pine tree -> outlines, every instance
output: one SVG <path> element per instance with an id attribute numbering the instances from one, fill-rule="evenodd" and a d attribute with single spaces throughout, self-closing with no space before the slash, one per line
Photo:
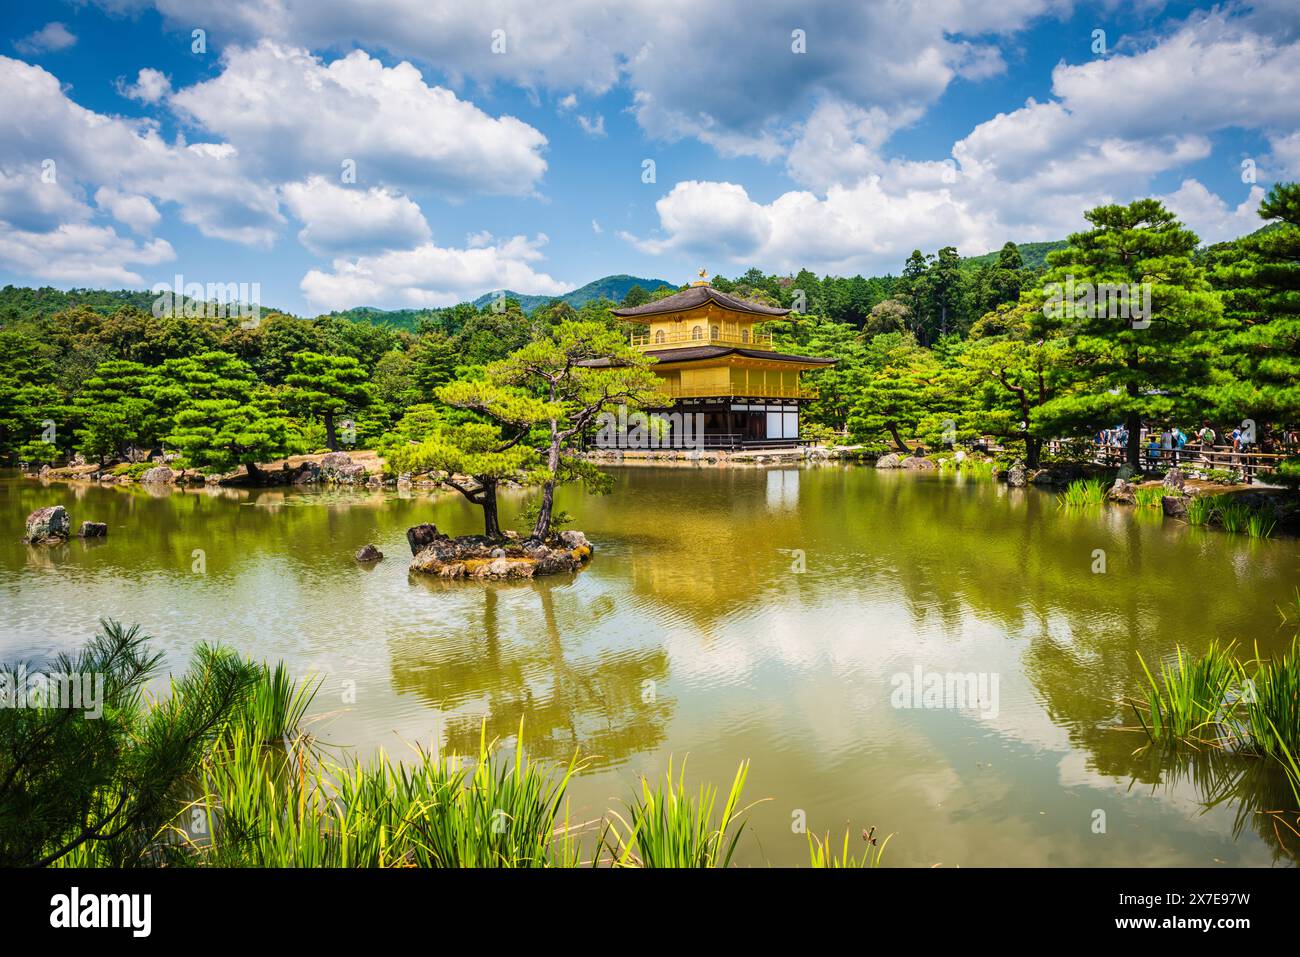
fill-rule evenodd
<path id="1" fill-rule="evenodd" d="M 1280 184 L 1273 187 L 1258 211 L 1263 219 L 1279 221 L 1281 227 L 1252 234 L 1217 249 L 1210 279 L 1223 295 L 1225 317 L 1231 325 L 1223 342 L 1226 373 L 1218 379 L 1212 392 L 1216 413 L 1231 420 L 1254 419 L 1262 432 L 1265 422 L 1277 427 L 1292 427 L 1300 422 L 1300 184 Z M 1300 463 L 1287 463 L 1282 474 L 1300 480 Z"/>
<path id="2" fill-rule="evenodd" d="M 940 373 L 940 363 L 932 352 L 921 347 L 910 333 L 892 333 L 875 337 L 868 345 L 866 366 L 860 371 L 857 392 L 848 417 L 848 428 L 856 441 L 871 441 L 887 435 L 900 453 L 911 454 L 913 450 L 904 439 L 904 435 L 915 436 L 924 420 L 934 411 L 934 385 Z"/>
<path id="3" fill-rule="evenodd" d="M 629 308 L 642 305 L 651 301 L 649 293 L 642 287 L 638 284 L 634 284 L 627 291 L 622 301 L 622 307 Z"/>
<path id="4" fill-rule="evenodd" d="M 594 426 L 601 415 L 622 406 L 633 412 L 651 404 L 667 404 L 659 392 L 660 379 L 649 369 L 653 362 L 627 344 L 622 333 L 594 323 L 564 322 L 504 360 L 487 368 L 487 381 L 520 387 L 540 397 L 545 403 L 546 417 L 544 421 L 542 496 L 532 536 L 544 540 L 550 532 L 555 486 L 578 478 L 586 480 L 590 489 L 604 488 L 603 476 L 582 458 L 576 445 L 579 438 Z M 591 362 L 602 362 L 601 366 L 585 365 Z"/>
<path id="5" fill-rule="evenodd" d="M 1100 206 L 1084 214 L 1094 229 L 1070 236 L 1068 248 L 1052 253 L 1042 292 L 1049 333 L 1065 338 L 1065 389 L 1039 409 L 1040 424 L 1061 434 L 1087 434 L 1123 422 L 1130 432 L 1126 460 L 1135 470 L 1141 467 L 1140 429 L 1145 420 L 1157 425 L 1177 417 L 1193 417 L 1202 411 L 1199 397 L 1210 382 L 1216 349 L 1214 337 L 1222 322 L 1222 308 L 1203 271 L 1191 258 L 1199 239 L 1157 200 L 1145 199 L 1130 204 Z"/>
<path id="6" fill-rule="evenodd" d="M 1039 467 L 1044 438 L 1037 420 L 1039 409 L 1057 396 L 1062 383 L 1064 340 L 1043 335 L 1044 318 L 1036 299 L 1029 298 L 1017 304 L 1004 304 L 974 325 L 970 339 L 956 356 L 956 369 L 944 392 L 967 397 L 962 416 L 963 432 L 997 437 L 1025 444 L 1025 464 L 1031 468 Z"/>
<path id="7" fill-rule="evenodd" d="M 501 539 L 497 490 L 502 481 L 510 480 L 535 485 L 542 478 L 537 472 L 538 452 L 526 442 L 533 427 L 546 420 L 549 412 L 544 403 L 519 391 L 484 380 L 452 382 L 440 388 L 438 398 L 443 404 L 475 412 L 481 420 L 451 423 L 427 406 L 415 406 L 398 425 L 424 437 L 417 442 L 394 442 L 385 458 L 389 469 L 400 474 L 430 471 L 442 472 L 442 482 L 482 509 L 486 537 Z"/>
<path id="8" fill-rule="evenodd" d="M 154 370 L 140 363 L 123 360 L 112 360 L 98 365 L 93 376 L 86 381 L 74 403 L 80 424 L 76 432 L 79 451 L 103 463 L 109 456 L 125 457 L 131 448 L 151 450 L 158 444 L 163 426 L 163 419 L 157 405 L 158 378 Z"/>
<path id="9" fill-rule="evenodd" d="M 243 464 L 254 482 L 261 478 L 257 463 L 283 457 L 301 448 L 301 439 L 284 413 L 277 393 L 257 383 L 249 366 L 228 353 L 214 352 L 167 362 L 164 366 L 159 400 L 176 409 L 169 441 L 180 453 L 186 466 L 226 471 Z"/>
<path id="10" fill-rule="evenodd" d="M 295 399 L 313 415 L 322 418 L 326 433 L 326 445 L 332 452 L 337 450 L 336 418 L 346 412 L 360 410 L 370 405 L 374 398 L 366 371 L 356 359 L 345 356 L 334 356 L 307 352 L 295 356 L 292 365 L 293 371 L 285 379 L 286 384 L 295 390 Z"/>

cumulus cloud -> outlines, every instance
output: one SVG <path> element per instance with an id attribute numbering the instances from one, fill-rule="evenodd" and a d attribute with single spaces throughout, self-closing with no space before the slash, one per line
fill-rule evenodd
<path id="1" fill-rule="evenodd" d="M 511 116 L 492 117 L 446 88 L 427 85 L 417 68 L 405 61 L 390 68 L 360 50 L 328 63 L 302 49 L 265 40 L 253 47 L 227 47 L 222 58 L 222 71 L 216 78 L 176 91 L 168 104 L 183 116 L 233 145 L 251 168 L 276 179 L 294 180 L 353 160 L 360 181 L 421 188 L 456 197 L 465 193 L 530 194 L 546 170 L 546 138 L 535 128 Z"/>
<path id="2" fill-rule="evenodd" d="M 97 206 L 108 211 L 115 219 L 131 228 L 137 233 L 146 234 L 161 220 L 161 215 L 151 201 L 146 196 L 126 194 L 110 187 L 100 187 L 95 194 L 95 202 Z"/>
<path id="3" fill-rule="evenodd" d="M 12 228 L 24 231 L 46 231 L 66 222 L 80 222 L 91 218 L 92 210 L 81 198 L 57 179 L 43 180 L 37 169 L 20 169 L 0 170 L 0 221 Z"/>
<path id="4" fill-rule="evenodd" d="M 978 126 L 954 146 L 953 153 L 965 173 L 996 176 L 1000 180 L 1048 190 L 1074 190 L 1086 188 L 1142 189 L 1150 176 L 1211 155 L 1211 135 L 1229 127 L 1292 129 L 1300 122 L 1300 46 L 1250 32 L 1243 24 L 1216 12 L 1190 21 L 1146 50 L 1075 65 L 1058 64 L 1053 73 L 1051 102 L 1028 101 L 1022 108 L 996 116 Z"/>
<path id="5" fill-rule="evenodd" d="M 77 39 L 62 22 L 50 22 L 37 31 L 14 42 L 14 48 L 24 55 L 39 55 L 43 53 L 60 51 L 75 45 Z"/>
<path id="6" fill-rule="evenodd" d="M 695 0 L 571 0 L 541 5 L 494 0 L 468 5 L 429 4 L 423 0 L 380 0 L 362 5 L 349 0 L 282 0 L 274 4 L 237 0 L 214 7 L 205 0 L 155 0 L 169 22 L 186 27 L 201 21 L 248 45 L 266 39 L 318 49 L 358 46 L 386 50 L 445 71 L 455 84 L 467 79 L 486 85 L 501 82 L 562 92 L 561 109 L 576 106 L 575 89 L 598 93 L 625 82 L 634 94 L 638 122 L 654 137 L 696 136 L 728 155 L 779 156 L 791 125 L 818 96 L 838 97 L 862 107 L 907 110 L 933 103 L 956 77 L 978 80 L 1004 69 L 997 39 L 1020 31 L 1039 18 L 1069 10 L 1071 0 L 933 0 L 924 4 L 724 0 L 702 5 Z M 492 54 L 493 30 L 504 30 L 507 55 Z"/>
<path id="7" fill-rule="evenodd" d="M 1075 66 L 1059 64 L 1053 73 L 1052 96 L 981 122 L 954 144 L 949 161 L 916 161 L 886 156 L 888 138 L 921 113 L 859 105 L 839 96 L 822 96 L 799 127 L 786 161 L 788 175 L 811 189 L 788 192 L 767 203 L 754 202 L 739 184 L 719 182 L 680 182 L 656 204 L 659 228 L 647 236 L 624 236 L 646 253 L 688 252 L 740 264 L 763 263 L 771 268 L 896 269 L 911 249 L 953 244 L 965 253 L 993 249 L 1009 238 L 1024 241 L 1055 239 L 1084 227 L 1083 211 L 1100 203 L 1128 201 L 1151 193 L 1156 178 L 1212 156 L 1215 135 L 1231 126 L 1262 128 L 1270 142 L 1269 169 L 1294 171 L 1300 164 L 1300 46 L 1250 32 L 1249 24 L 1215 12 L 1180 24 L 1167 38 L 1128 53 Z M 1217 241 L 1258 229 L 1259 187 L 1234 206 L 1191 177 L 1163 199 L 1206 241 Z"/>
<path id="8" fill-rule="evenodd" d="M 171 91 L 171 82 L 169 77 L 160 71 L 152 68 L 142 68 L 138 73 L 136 82 L 128 85 L 122 78 L 117 81 L 116 87 L 123 96 L 148 104 L 154 104 L 163 100 Z"/>
<path id="9" fill-rule="evenodd" d="M 754 202 L 743 187 L 733 183 L 681 182 L 656 204 L 661 227 L 659 236 L 641 238 L 622 234 L 642 251 L 654 254 L 670 252 L 723 258 L 734 264 L 761 262 L 774 269 L 793 270 L 805 266 L 830 272 L 869 271 L 895 268 L 906 250 L 952 244 L 965 252 L 985 252 L 1002 234 L 995 218 L 980 215 L 953 197 L 948 189 L 908 191 L 895 196 L 884 189 L 879 176 L 871 176 L 850 187 L 832 186 L 823 198 L 806 191 L 789 191 L 768 204 Z"/>
<path id="10" fill-rule="evenodd" d="M 228 144 L 166 142 L 151 122 L 107 116 L 85 109 L 68 98 L 57 78 L 39 67 L 0 56 L 0 94 L 7 106 L 0 114 L 0 141 L 5 143 L 5 160 L 16 168 L 38 169 L 51 162 L 59 182 L 72 189 L 74 183 L 95 188 L 103 186 L 124 194 L 178 205 L 180 219 L 206 236 L 269 246 L 284 222 L 273 186 L 250 180 L 236 150 Z M 134 222 L 142 223 L 138 203 Z"/>
<path id="11" fill-rule="evenodd" d="M 1235 238 L 1262 228 L 1264 221 L 1258 216 L 1258 208 L 1265 195 L 1265 190 L 1259 186 L 1252 186 L 1246 199 L 1234 208 L 1195 179 L 1186 179 L 1175 192 L 1157 197 L 1187 226 L 1195 232 L 1203 243 L 1213 243 Z"/>
<path id="12" fill-rule="evenodd" d="M 417 307 L 450 305 L 493 288 L 507 288 L 524 294 L 561 295 L 574 287 L 533 268 L 540 259 L 547 237 L 540 235 L 532 239 L 520 235 L 484 246 L 461 248 L 441 247 L 430 241 L 408 250 L 390 251 L 371 256 L 334 260 L 330 271 L 313 269 L 304 276 L 299 287 L 310 302 L 319 309 L 334 310 L 363 305 L 394 307 Z"/>
<path id="13" fill-rule="evenodd" d="M 135 265 L 152 266 L 175 259 L 174 249 L 164 240 L 158 238 L 142 245 L 120 237 L 113 228 L 81 224 L 64 224 L 51 231 L 0 230 L 0 262 L 34 279 L 75 284 L 81 286 L 140 287 L 145 284 L 143 277 L 129 266 Z"/>
<path id="14" fill-rule="evenodd" d="M 1274 178 L 1285 179 L 1300 179 L 1300 130 L 1283 135 L 1273 136 L 1270 140 L 1271 153 L 1270 164 Z"/>
<path id="15" fill-rule="evenodd" d="M 594 118 L 583 115 L 578 115 L 578 122 L 581 128 L 589 135 L 597 137 L 604 137 L 606 134 L 603 115 L 597 114 Z"/>
<path id="16" fill-rule="evenodd" d="M 323 256 L 366 253 L 415 246 L 428 240 L 432 233 L 418 205 L 407 197 L 388 189 L 377 187 L 366 189 L 335 184 L 317 175 L 303 182 L 288 184 L 282 188 L 282 196 L 289 211 L 305 225 L 297 237 L 308 250 Z"/>

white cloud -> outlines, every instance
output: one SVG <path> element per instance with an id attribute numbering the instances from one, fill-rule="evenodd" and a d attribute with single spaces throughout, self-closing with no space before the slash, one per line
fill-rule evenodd
<path id="1" fill-rule="evenodd" d="M 110 187 L 101 187 L 96 191 L 94 199 L 97 206 L 108 211 L 117 220 L 141 234 L 148 234 L 161 219 L 161 215 L 151 201 L 146 196 L 126 194 Z"/>
<path id="2" fill-rule="evenodd" d="M 911 161 L 884 155 L 889 136 L 921 115 L 921 111 L 859 106 L 839 96 L 822 96 L 797 131 L 786 161 L 788 174 L 814 191 L 788 192 L 765 204 L 752 201 L 741 186 L 730 183 L 679 182 L 657 205 L 659 229 L 648 237 L 625 236 L 648 253 L 688 252 L 740 264 L 761 263 L 771 268 L 896 269 L 911 249 L 953 244 L 963 252 L 983 252 L 1010 238 L 1027 241 L 1058 238 L 1084 226 L 1082 211 L 1102 203 L 1128 201 L 1149 194 L 1154 178 L 1212 156 L 1214 134 L 1237 123 L 1272 131 L 1269 166 L 1293 169 L 1300 164 L 1300 139 L 1291 131 L 1300 120 L 1300 47 L 1257 36 L 1217 14 L 1182 24 L 1168 40 L 1133 53 L 1054 70 L 1054 99 L 993 116 L 954 144 L 950 162 Z M 1235 208 L 1191 178 L 1165 199 L 1206 242 L 1253 231 L 1261 189 Z M 1251 99 L 1260 83 L 1270 87 Z"/>
<path id="3" fill-rule="evenodd" d="M 1145 50 L 1074 65 L 1059 64 L 1053 72 L 1053 101 L 1029 100 L 1023 108 L 984 121 L 952 149 L 964 173 L 995 176 L 1002 181 L 1056 191 L 1099 188 L 1140 191 L 1152 175 L 1211 155 L 1211 135 L 1230 127 L 1292 130 L 1300 121 L 1300 46 L 1253 33 L 1219 12 L 1195 18 Z"/>
<path id="4" fill-rule="evenodd" d="M 466 78 L 484 85 L 505 82 L 526 88 L 564 91 L 560 109 L 576 107 L 575 89 L 600 94 L 625 81 L 634 95 L 638 120 L 653 137 L 696 136 L 728 155 L 779 156 L 792 124 L 817 96 L 837 97 L 865 109 L 908 110 L 933 103 L 956 77 L 978 80 L 1004 69 L 997 40 L 1020 31 L 1038 18 L 1070 10 L 1072 0 L 933 0 L 924 4 L 822 0 L 794 5 L 787 0 L 626 0 L 618 4 L 586 0 L 527 5 L 507 0 L 488 0 L 470 5 L 429 4 L 426 0 L 320 0 L 234 1 L 214 7 L 206 0 L 155 0 L 168 22 L 188 29 L 199 21 L 247 45 L 266 39 L 318 49 L 360 47 L 386 50 L 447 72 L 454 86 Z M 494 56 L 491 46 L 493 30 L 504 30 L 507 53 Z M 803 30 L 806 52 L 794 53 L 792 31 Z"/>
<path id="5" fill-rule="evenodd" d="M 1265 190 L 1258 186 L 1252 186 L 1246 199 L 1235 207 L 1230 207 L 1223 199 L 1211 192 L 1197 180 L 1187 178 L 1176 192 L 1158 197 L 1184 224 L 1197 233 L 1202 243 L 1212 243 L 1235 238 L 1262 228 L 1264 221 L 1258 216 L 1258 208 L 1265 195 Z"/>
<path id="6" fill-rule="evenodd" d="M 141 68 L 134 84 L 127 84 L 120 78 L 115 86 L 123 96 L 148 104 L 158 103 L 171 93 L 171 82 L 169 77 L 160 71 L 152 68 Z"/>
<path id="7" fill-rule="evenodd" d="M 392 251 L 372 256 L 333 260 L 331 271 L 310 270 L 299 285 L 309 301 L 318 308 L 332 310 L 362 305 L 409 307 L 450 305 L 492 288 L 507 288 L 525 294 L 560 295 L 574 287 L 535 270 L 533 264 L 541 259 L 546 236 L 540 235 L 532 239 L 520 235 L 488 246 L 468 248 L 442 248 L 430 242 L 409 250 Z"/>
<path id="8" fill-rule="evenodd" d="M 1300 129 L 1284 135 L 1276 135 L 1269 140 L 1272 154 L 1269 163 L 1273 177 L 1279 179 L 1300 179 Z"/>
<path id="9" fill-rule="evenodd" d="M 427 189 L 455 198 L 465 193 L 530 194 L 546 170 L 546 138 L 535 128 L 511 116 L 494 118 L 445 88 L 427 85 L 418 70 L 406 61 L 389 68 L 359 49 L 328 64 L 305 50 L 265 41 L 252 48 L 230 47 L 222 55 L 222 72 L 215 78 L 177 91 L 168 99 L 172 109 L 233 145 L 249 165 L 265 175 L 281 180 L 298 179 L 354 160 L 360 181 Z"/>
<path id="10" fill-rule="evenodd" d="M 81 222 L 90 218 L 93 212 L 84 201 L 56 179 L 52 182 L 43 181 L 37 169 L 15 169 L 8 172 L 0 168 L 0 220 L 13 228 L 24 231 L 43 231 L 55 228 L 62 223 L 72 221 Z"/>
<path id="11" fill-rule="evenodd" d="M 682 182 L 656 204 L 662 235 L 646 238 L 622 235 L 646 253 L 687 253 L 739 264 L 763 263 L 767 268 L 793 270 L 803 266 L 829 272 L 893 270 L 912 247 L 929 248 L 952 244 L 964 252 L 983 252 L 1002 237 L 997 221 L 974 212 L 945 189 L 909 191 L 897 196 L 886 192 L 875 175 L 851 187 L 831 186 L 824 199 L 805 191 L 789 191 L 766 205 L 752 201 L 743 187 L 732 183 Z"/>
<path id="12" fill-rule="evenodd" d="M 14 42 L 14 48 L 25 55 L 38 55 L 48 52 L 57 52 L 74 46 L 77 39 L 62 22 L 50 22 L 39 30 Z"/>
<path id="13" fill-rule="evenodd" d="M 7 106 L 0 114 L 0 142 L 4 143 L 5 159 L 12 167 L 39 170 L 46 161 L 53 162 L 58 181 L 67 188 L 107 186 L 124 194 L 149 197 L 152 201 L 177 204 L 181 220 L 206 236 L 269 246 L 283 224 L 274 187 L 250 179 L 237 150 L 227 144 L 166 143 L 151 122 L 106 116 L 81 107 L 66 96 L 57 78 L 39 67 L 0 56 L 0 96 Z"/>
<path id="14" fill-rule="evenodd" d="M 892 112 L 880 108 L 862 109 L 838 99 L 822 99 L 802 125 L 787 160 L 787 171 L 795 181 L 816 189 L 824 189 L 833 184 L 854 182 L 868 175 L 881 172 L 888 164 L 881 153 L 885 143 L 894 132 L 920 118 L 920 109 Z"/>
<path id="15" fill-rule="evenodd" d="M 1232 127 L 1263 127 L 1300 124 L 1300 45 L 1250 31 L 1245 23 L 1231 20 L 1225 13 L 1218 11 L 1198 17 L 1143 52 L 1055 68 L 1053 75 L 1053 93 L 1103 135 L 1145 139 L 1169 133 L 1205 132 Z"/>
<path id="16" fill-rule="evenodd" d="M 597 114 L 594 118 L 583 115 L 578 115 L 578 122 L 581 128 L 589 135 L 603 138 L 606 134 L 603 115 Z"/>
<path id="17" fill-rule="evenodd" d="M 287 184 L 281 191 L 286 207 L 304 226 L 297 236 L 304 246 L 318 255 L 356 254 L 411 247 L 427 241 L 432 233 L 418 205 L 407 197 L 387 189 L 337 185 L 317 175 L 303 182 Z"/>
<path id="18" fill-rule="evenodd" d="M 144 244 L 138 244 L 118 236 L 114 229 L 83 224 L 64 224 L 49 232 L 34 232 L 18 230 L 0 230 L 0 262 L 34 279 L 75 284 L 81 286 L 140 287 L 146 284 L 142 276 L 128 266 L 134 265 L 155 265 L 175 259 L 174 249 L 165 240 L 156 239 Z"/>

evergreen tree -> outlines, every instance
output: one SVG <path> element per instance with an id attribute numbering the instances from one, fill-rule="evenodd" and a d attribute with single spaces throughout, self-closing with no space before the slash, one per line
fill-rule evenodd
<path id="1" fill-rule="evenodd" d="M 940 373 L 940 364 L 932 352 L 921 347 L 910 333 L 892 333 L 874 337 L 868 345 L 866 363 L 858 375 L 857 388 L 848 419 L 848 428 L 856 441 L 873 441 L 885 436 L 891 439 L 900 453 L 909 454 L 914 451 L 904 439 L 904 435 L 915 436 L 924 420 L 934 411 L 934 385 Z"/>
<path id="2" fill-rule="evenodd" d="M 605 487 L 601 474 L 581 457 L 577 444 L 580 437 L 595 426 L 600 416 L 621 406 L 635 412 L 650 404 L 667 404 L 659 392 L 660 379 L 650 370 L 652 360 L 628 345 L 620 332 L 592 323 L 565 322 L 486 371 L 488 381 L 519 387 L 539 396 L 545 402 L 546 418 L 541 424 L 545 432 L 541 451 L 543 462 L 542 497 L 533 531 L 534 538 L 545 539 L 550 532 L 555 485 L 575 479 L 585 479 L 592 491 Z M 586 365 L 598 361 L 600 366 Z"/>
<path id="3" fill-rule="evenodd" d="M 634 284 L 627 291 L 622 301 L 623 308 L 629 308 L 645 304 L 651 301 L 649 293 L 642 287 L 638 284 Z"/>
<path id="4" fill-rule="evenodd" d="M 168 362 L 164 366 L 159 400 L 176 409 L 169 441 L 181 454 L 186 466 L 226 471 L 243 464 L 253 482 L 262 478 L 257 463 L 282 457 L 302 448 L 300 438 L 284 414 L 278 397 L 272 390 L 259 385 L 247 365 L 228 353 L 214 352 Z"/>
<path id="5" fill-rule="evenodd" d="M 1028 297 L 1020 303 L 1004 304 L 976 324 L 965 347 L 959 352 L 953 376 L 945 386 L 946 394 L 965 396 L 962 431 L 978 435 L 991 435 L 1025 445 L 1025 464 L 1032 469 L 1040 466 L 1044 438 L 1038 422 L 1038 409 L 1057 396 L 1063 377 L 1065 340 L 1045 337 L 1045 321 L 1036 298 Z"/>
<path id="6" fill-rule="evenodd" d="M 286 384 L 296 390 L 296 399 L 314 415 L 322 419 L 326 433 L 326 446 L 332 451 L 337 451 L 336 418 L 346 412 L 364 409 L 374 400 L 366 371 L 356 359 L 344 356 L 330 356 L 307 352 L 296 355 L 293 360 L 292 371 L 285 379 Z"/>
<path id="7" fill-rule="evenodd" d="M 538 452 L 526 442 L 532 429 L 549 418 L 551 411 L 544 403 L 513 388 L 484 380 L 452 382 L 438 389 L 439 402 L 478 414 L 479 420 L 448 424 L 419 407 L 403 420 L 407 428 L 423 434 L 421 441 L 395 444 L 387 458 L 388 469 L 401 473 L 441 471 L 443 483 L 483 510 L 485 536 L 494 540 L 504 537 L 500 526 L 497 491 L 501 482 L 508 480 L 534 485 L 542 479 L 537 470 Z"/>
<path id="8" fill-rule="evenodd" d="M 1225 374 L 1217 378 L 1213 392 L 1216 413 L 1237 422 L 1252 417 L 1261 432 L 1266 422 L 1282 428 L 1300 425 L 1300 184 L 1280 184 L 1273 187 L 1258 211 L 1263 219 L 1278 221 L 1281 227 L 1246 236 L 1216 251 L 1211 280 L 1221 292 L 1229 330 L 1223 342 Z M 1300 479 L 1300 463 L 1288 463 L 1283 474 Z"/>
<path id="9" fill-rule="evenodd" d="M 158 380 L 156 373 L 144 364 L 123 360 L 111 360 L 98 366 L 93 376 L 85 382 L 74 403 L 80 426 L 76 432 L 79 451 L 102 462 L 111 456 L 124 458 L 131 449 L 151 450 L 158 444 L 163 426 L 163 420 L 156 403 Z"/>
<path id="10" fill-rule="evenodd" d="M 408 353 L 411 359 L 413 380 L 420 396 L 425 401 L 431 401 L 437 389 L 456 377 L 457 364 L 461 359 L 461 353 L 455 341 L 438 329 L 421 335 L 411 347 Z"/>
<path id="11" fill-rule="evenodd" d="M 1067 340 L 1063 361 L 1069 374 L 1065 389 L 1039 409 L 1040 423 L 1058 434 L 1081 435 L 1123 422 L 1129 430 L 1127 461 L 1135 470 L 1141 467 L 1140 428 L 1145 420 L 1158 425 L 1179 416 L 1193 418 L 1203 411 L 1199 397 L 1211 380 L 1212 363 L 1217 351 L 1213 336 L 1222 323 L 1222 308 L 1203 271 L 1192 259 L 1198 238 L 1156 200 L 1146 199 L 1126 205 L 1100 206 L 1084 214 L 1094 229 L 1071 235 L 1068 248 L 1052 253 L 1042 292 L 1049 331 Z"/>

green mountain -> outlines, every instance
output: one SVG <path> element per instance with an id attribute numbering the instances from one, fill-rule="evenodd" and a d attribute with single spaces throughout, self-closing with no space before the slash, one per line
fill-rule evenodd
<path id="1" fill-rule="evenodd" d="M 1065 240 L 1017 244 L 1021 256 L 1026 268 L 1039 269 L 1046 267 L 1046 257 L 1051 252 L 1065 248 L 1069 243 Z M 961 267 L 973 271 L 985 266 L 992 266 L 996 264 L 1001 249 L 980 255 L 962 258 Z"/>
<path id="2" fill-rule="evenodd" d="M 495 290 L 483 294 L 471 302 L 475 308 L 482 308 L 491 303 L 502 293 L 509 299 L 516 299 L 525 313 L 530 313 L 539 307 L 557 299 L 564 301 L 576 309 L 592 299 L 606 298 L 620 303 L 634 285 L 639 285 L 649 293 L 661 287 L 678 288 L 665 280 L 647 279 L 621 274 L 601 278 L 561 296 L 542 296 L 522 294 L 509 290 Z M 333 317 L 382 325 L 390 325 L 400 329 L 414 330 L 420 318 L 432 315 L 436 310 L 430 308 L 385 310 L 373 307 L 356 307 L 328 314 Z"/>
<path id="3" fill-rule="evenodd" d="M 638 284 L 648 293 L 662 287 L 678 288 L 665 280 L 640 278 L 624 274 L 607 276 L 593 281 L 577 289 L 558 297 L 525 295 L 508 290 L 494 290 L 484 294 L 472 302 L 476 307 L 481 308 L 494 300 L 502 292 L 506 298 L 518 300 L 525 313 L 531 313 L 534 309 L 555 299 L 560 299 L 576 309 L 592 299 L 606 298 L 620 303 L 631 288 Z"/>
<path id="4" fill-rule="evenodd" d="M 437 310 L 430 308 L 385 310 L 375 307 L 364 306 L 323 314 L 327 317 L 357 322 L 366 322 L 373 325 L 387 325 L 401 330 L 414 331 L 421 317 L 432 316 Z"/>
<path id="5" fill-rule="evenodd" d="M 58 289 L 51 287 L 26 287 L 7 285 L 0 289 L 0 324 L 18 319 L 44 318 L 77 307 L 83 307 L 104 315 L 110 315 L 121 309 L 131 307 L 147 313 L 152 311 L 159 294 L 145 290 L 109 290 L 86 288 Z M 200 302 L 185 296 L 179 296 L 173 307 L 182 314 L 190 304 Z M 263 306 L 260 311 L 265 314 L 276 310 Z"/>

